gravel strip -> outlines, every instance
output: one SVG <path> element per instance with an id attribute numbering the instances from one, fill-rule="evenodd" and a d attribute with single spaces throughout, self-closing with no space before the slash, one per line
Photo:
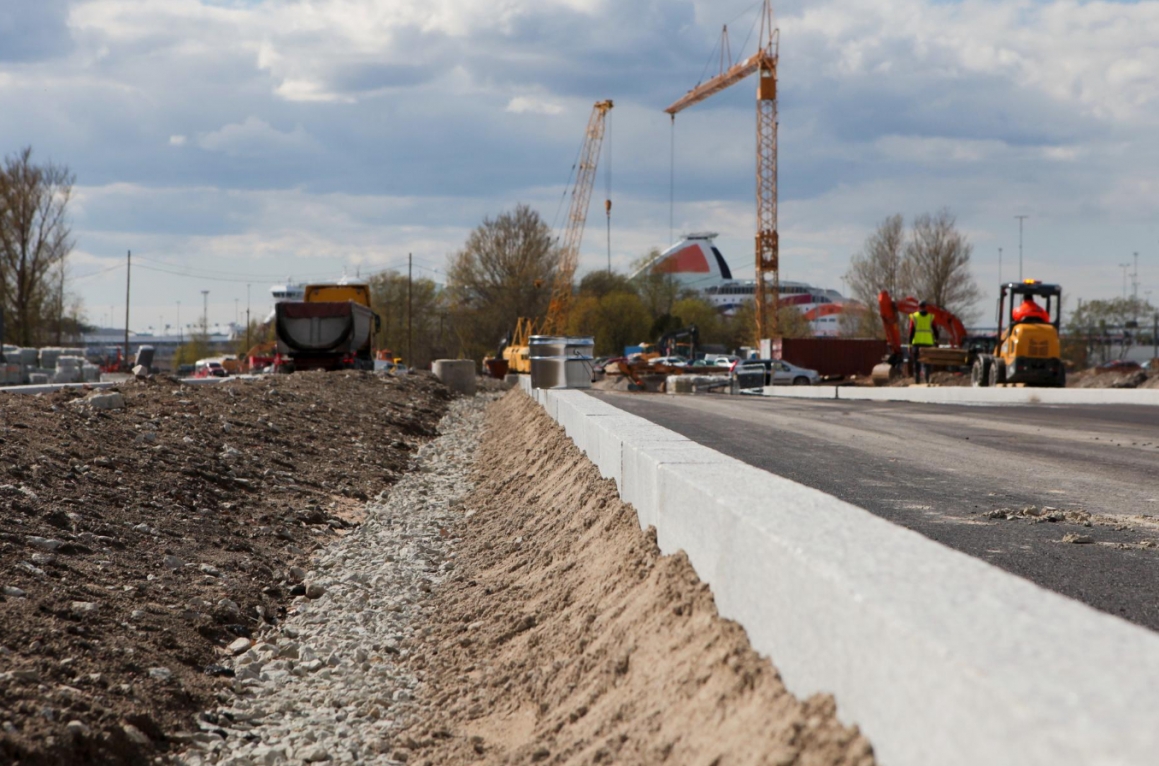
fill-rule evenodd
<path id="1" fill-rule="evenodd" d="M 454 510 L 474 488 L 470 474 L 484 425 L 484 410 L 492 396 L 456 399 L 439 426 L 440 436 L 419 449 L 414 467 L 391 490 L 368 505 L 366 522 L 342 539 L 314 556 L 312 572 L 298 572 L 302 594 L 283 623 L 255 640 L 238 639 L 230 648 L 237 656 L 222 663 L 236 672 L 232 693 L 224 692 L 223 707 L 200 715 L 200 733 L 185 736 L 190 747 L 177 761 L 191 766 L 334 762 L 345 763 L 392 764 L 396 733 L 413 708 L 413 693 L 423 681 L 423 671 L 411 672 L 402 667 L 414 638 L 414 624 L 428 609 L 429 591 L 454 568 L 453 535 L 448 530 L 461 515 Z"/>

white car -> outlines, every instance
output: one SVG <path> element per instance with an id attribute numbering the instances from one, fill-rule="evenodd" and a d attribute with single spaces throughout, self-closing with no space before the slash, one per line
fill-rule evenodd
<path id="1" fill-rule="evenodd" d="M 800 367 L 781 360 L 742 360 L 733 369 L 733 374 L 737 375 L 762 369 L 766 372 L 764 385 L 816 385 L 821 378 L 817 371 Z"/>
<path id="2" fill-rule="evenodd" d="M 658 365 L 662 365 L 674 367 L 682 367 L 687 365 L 689 360 L 682 356 L 674 355 L 672 356 L 660 357 L 649 360 L 649 364 L 654 366 Z"/>

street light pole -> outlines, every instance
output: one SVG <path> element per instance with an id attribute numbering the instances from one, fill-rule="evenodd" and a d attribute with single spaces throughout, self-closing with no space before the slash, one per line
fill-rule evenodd
<path id="1" fill-rule="evenodd" d="M 201 292 L 203 296 L 203 333 L 208 344 L 208 337 L 209 335 L 208 330 L 207 307 L 207 297 L 209 293 L 209 290 L 202 290 Z"/>
<path id="2" fill-rule="evenodd" d="M 1018 215 L 1014 217 L 1019 220 L 1019 281 L 1023 281 L 1023 228 L 1024 220 L 1030 216 L 1027 215 Z"/>
<path id="3" fill-rule="evenodd" d="M 1125 302 L 1127 295 L 1127 278 L 1128 274 L 1127 270 L 1131 267 L 1129 263 L 1120 263 L 1119 267 L 1123 269 L 1123 280 L 1122 297 Z"/>

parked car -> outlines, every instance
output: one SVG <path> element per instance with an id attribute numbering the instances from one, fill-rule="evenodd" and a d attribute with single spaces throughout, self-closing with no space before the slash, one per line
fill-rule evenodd
<path id="1" fill-rule="evenodd" d="M 1120 359 L 1107 362 L 1099 365 L 1095 368 L 1097 372 L 1107 372 L 1128 373 L 1141 370 L 1142 366 L 1138 363 L 1133 361 Z"/>
<path id="2" fill-rule="evenodd" d="M 199 360 L 195 363 L 194 378 L 228 377 L 228 373 L 222 364 L 219 360 L 214 359 L 212 360 Z"/>
<path id="3" fill-rule="evenodd" d="M 721 367 L 731 368 L 732 365 L 739 360 L 739 356 L 728 354 L 706 354 L 703 360 L 698 360 L 695 364 L 699 364 L 703 363 L 704 366 Z"/>
<path id="4" fill-rule="evenodd" d="M 182 364 L 177 367 L 176 374 L 177 377 L 188 377 L 192 376 L 195 370 L 195 366 L 192 364 Z"/>
<path id="5" fill-rule="evenodd" d="M 817 371 L 796 366 L 782 360 L 758 359 L 740 361 L 733 369 L 733 374 L 737 375 L 763 368 L 765 372 L 765 385 L 816 385 L 821 378 Z"/>
<path id="6" fill-rule="evenodd" d="M 689 361 L 686 357 L 676 355 L 660 357 L 649 360 L 649 364 L 654 366 L 663 365 L 674 367 L 682 367 L 687 365 Z"/>

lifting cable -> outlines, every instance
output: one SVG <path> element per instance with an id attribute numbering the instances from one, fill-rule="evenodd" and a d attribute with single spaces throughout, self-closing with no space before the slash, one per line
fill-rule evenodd
<path id="1" fill-rule="evenodd" d="M 670 228 L 669 245 L 672 245 L 674 234 L 674 200 L 675 178 L 675 114 L 671 114 L 671 121 L 670 150 Z"/>

